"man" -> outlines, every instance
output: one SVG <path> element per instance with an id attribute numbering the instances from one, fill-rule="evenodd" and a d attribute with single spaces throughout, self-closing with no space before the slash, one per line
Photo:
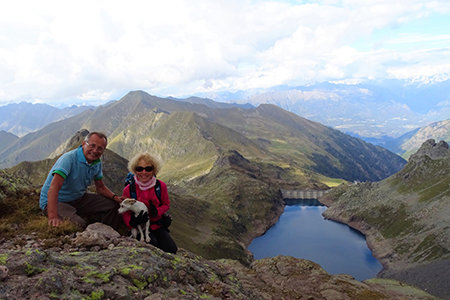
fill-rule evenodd
<path id="1" fill-rule="evenodd" d="M 62 219 L 68 219 L 83 228 L 87 226 L 86 221 L 79 215 L 90 215 L 98 213 L 103 213 L 103 223 L 117 230 L 121 217 L 118 212 L 119 204 L 124 198 L 116 195 L 106 187 L 103 181 L 102 164 L 100 158 L 107 146 L 107 137 L 103 133 L 97 132 L 92 132 L 87 135 L 81 145 L 76 149 L 68 152 L 61 156 L 54 165 L 49 173 L 41 191 L 40 198 L 40 206 L 43 211 L 48 217 L 48 225 L 53 226 L 58 226 L 62 223 Z M 86 192 L 87 187 L 92 183 L 92 179 L 94 181 L 97 194 Z"/>

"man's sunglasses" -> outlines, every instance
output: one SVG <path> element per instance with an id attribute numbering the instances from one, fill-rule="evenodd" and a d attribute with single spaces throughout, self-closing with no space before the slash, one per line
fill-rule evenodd
<path id="1" fill-rule="evenodd" d="M 150 172 L 153 171 L 154 167 L 152 166 L 148 166 L 144 167 L 140 166 L 138 166 L 134 169 L 138 172 L 142 172 L 144 169 L 146 172 Z"/>

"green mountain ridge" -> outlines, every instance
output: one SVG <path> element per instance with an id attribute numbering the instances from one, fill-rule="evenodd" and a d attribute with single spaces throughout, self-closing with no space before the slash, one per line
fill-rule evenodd
<path id="1" fill-rule="evenodd" d="M 245 109 L 233 107 L 228 109 L 214 109 L 202 104 L 189 103 L 155 97 L 141 91 L 129 93 L 120 100 L 99 108 L 92 112 L 85 112 L 73 118 L 52 124 L 32 134 L 26 135 L 0 154 L 0 167 L 8 167 L 21 161 L 45 159 L 52 153 L 75 132 L 83 128 L 105 132 L 109 136 L 111 149 L 127 159 L 144 148 L 163 159 L 165 165 L 166 150 L 180 158 L 190 147 L 187 137 L 196 138 L 197 147 L 214 144 L 220 150 L 236 150 L 247 158 L 255 158 L 287 168 L 307 180 L 314 180 L 329 169 L 321 161 L 326 161 L 333 170 L 333 174 L 322 175 L 349 180 L 379 180 L 388 176 L 402 167 L 405 161 L 393 154 L 385 153 L 385 151 L 317 123 L 305 119 L 272 105 L 263 105 L 254 109 Z M 170 115 L 183 112 L 196 113 L 198 123 L 194 128 L 200 128 L 198 133 L 183 131 L 176 132 L 191 123 L 177 123 L 177 118 Z M 224 127 L 220 134 L 204 135 L 200 131 L 207 132 L 213 128 L 208 121 L 229 128 L 228 135 Z M 353 174 L 351 169 L 346 168 L 346 164 L 354 164 L 356 161 L 360 174 Z M 199 169 L 207 170 L 206 165 L 211 165 L 214 160 L 210 153 L 205 160 L 209 162 Z M 363 162 L 370 160 L 373 156 L 377 170 L 371 170 L 372 166 Z M 361 147 L 365 148 L 354 155 L 354 147 Z M 207 121 L 199 121 L 200 116 Z M 199 156 L 198 161 L 204 160 Z M 194 164 L 200 163 L 190 160 Z M 157 138 L 158 132 L 161 138 Z"/>
<path id="2" fill-rule="evenodd" d="M 149 151 L 164 161 L 165 168 L 161 171 L 161 176 L 168 177 L 175 180 L 179 180 L 193 178 L 208 172 L 220 153 L 229 149 L 234 149 L 246 156 L 253 157 L 270 157 L 269 153 L 244 136 L 227 127 L 211 122 L 195 113 L 191 112 L 175 112 L 169 115 L 165 113 L 152 113 L 144 116 L 114 138 L 108 147 L 126 157 L 131 157 L 138 152 Z"/>

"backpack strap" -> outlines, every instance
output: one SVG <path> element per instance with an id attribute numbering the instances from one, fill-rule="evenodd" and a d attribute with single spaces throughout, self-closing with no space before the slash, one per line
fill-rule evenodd
<path id="1" fill-rule="evenodd" d="M 157 197 L 160 202 L 160 206 L 161 204 L 161 185 L 159 180 L 157 178 L 156 180 L 155 189 L 155 193 Z"/>

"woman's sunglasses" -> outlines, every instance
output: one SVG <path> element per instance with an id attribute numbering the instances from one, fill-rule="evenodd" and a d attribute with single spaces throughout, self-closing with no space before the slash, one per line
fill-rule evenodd
<path id="1" fill-rule="evenodd" d="M 144 169 L 146 172 L 150 172 L 153 171 L 154 167 L 152 166 L 148 166 L 144 167 L 140 166 L 138 166 L 134 169 L 138 172 L 142 172 Z"/>

